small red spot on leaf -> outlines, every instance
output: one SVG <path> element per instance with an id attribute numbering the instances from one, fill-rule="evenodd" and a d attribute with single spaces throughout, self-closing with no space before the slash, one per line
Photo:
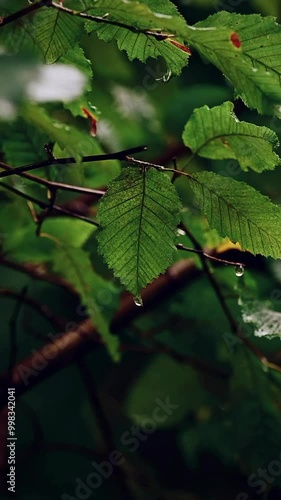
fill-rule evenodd
<path id="1" fill-rule="evenodd" d="M 230 39 L 232 43 L 236 48 L 240 48 L 242 45 L 241 39 L 240 39 L 239 35 L 235 32 L 231 34 Z"/>
<path id="2" fill-rule="evenodd" d="M 188 46 L 182 44 L 176 41 L 169 38 L 167 40 L 175 46 L 185 52 L 190 55 L 192 54 Z"/>
<path id="3" fill-rule="evenodd" d="M 87 118 L 89 119 L 90 123 L 90 135 L 94 137 L 96 136 L 97 130 L 97 119 L 95 115 L 84 107 L 82 107 L 82 110 Z"/>

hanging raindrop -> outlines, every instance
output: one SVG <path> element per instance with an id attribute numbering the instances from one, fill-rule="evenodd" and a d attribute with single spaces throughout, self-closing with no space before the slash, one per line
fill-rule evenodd
<path id="1" fill-rule="evenodd" d="M 172 75 L 172 73 L 170 69 L 168 69 L 167 72 L 160 77 L 159 78 L 155 78 L 156 81 L 160 81 L 164 83 L 167 83 L 170 79 Z"/>
<path id="2" fill-rule="evenodd" d="M 166 83 L 169 81 L 172 75 L 170 68 L 163 76 L 162 79 L 163 82 Z"/>
<path id="3" fill-rule="evenodd" d="M 140 307 L 143 306 L 143 302 L 141 296 L 136 296 L 138 297 L 134 297 L 134 301 L 135 305 Z"/>
<path id="4" fill-rule="evenodd" d="M 238 264 L 240 265 L 237 265 L 235 269 L 235 273 L 237 277 L 242 277 L 244 274 L 244 266 L 242 264 Z"/>

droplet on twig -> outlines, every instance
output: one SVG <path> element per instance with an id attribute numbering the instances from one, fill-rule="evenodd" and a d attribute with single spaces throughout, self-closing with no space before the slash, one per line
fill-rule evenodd
<path id="1" fill-rule="evenodd" d="M 244 274 L 244 270 L 245 270 L 243 265 L 242 264 L 238 264 L 240 265 L 237 265 L 235 269 L 235 273 L 237 277 L 242 277 Z"/>
<path id="2" fill-rule="evenodd" d="M 167 72 L 160 77 L 155 79 L 157 80 L 155 81 L 160 81 L 164 83 L 167 83 L 170 79 L 172 75 L 172 73 L 170 69 L 168 69 Z"/>

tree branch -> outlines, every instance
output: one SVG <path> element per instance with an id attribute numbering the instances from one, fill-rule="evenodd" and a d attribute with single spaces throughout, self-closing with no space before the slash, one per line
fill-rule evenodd
<path id="1" fill-rule="evenodd" d="M 10 384 L 15 387 L 17 396 L 25 392 L 83 355 L 89 353 L 89 350 L 98 347 L 94 337 L 98 334 L 90 319 L 87 319 L 80 324 L 76 330 L 61 334 L 57 336 L 50 342 L 24 360 L 20 362 L 14 367 L 10 380 Z M 177 262 L 166 273 L 147 287 L 143 292 L 144 308 L 136 307 L 131 296 L 126 296 L 123 300 L 120 307 L 115 316 L 111 325 L 111 330 L 117 332 L 125 327 L 133 320 L 145 311 L 150 309 L 180 288 L 186 285 L 188 278 L 188 282 L 200 274 L 200 270 L 196 269 L 194 263 L 191 259 Z M 46 367 L 41 370 L 35 369 L 39 360 L 43 358 L 47 361 Z M 0 408 L 6 404 L 6 392 L 0 391 Z M 6 380 L 6 375 L 2 375 L 2 381 Z M 6 386 L 3 382 L 2 387 Z"/>
<path id="2" fill-rule="evenodd" d="M 27 263 L 19 263 L 15 261 L 9 260 L 5 255 L 0 255 L 0 266 L 4 266 L 19 272 L 28 275 L 32 279 L 44 281 L 53 285 L 61 287 L 75 296 L 78 295 L 75 289 L 65 280 L 59 276 L 48 273 L 45 267 L 41 264 L 39 265 Z"/>

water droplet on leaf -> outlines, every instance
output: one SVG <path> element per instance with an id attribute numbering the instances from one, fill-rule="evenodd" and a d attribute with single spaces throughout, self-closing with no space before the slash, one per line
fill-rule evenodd
<path id="1" fill-rule="evenodd" d="M 244 266 L 240 264 L 241 265 L 236 266 L 235 271 L 236 276 L 238 277 L 242 277 L 244 274 Z"/>
<path id="2" fill-rule="evenodd" d="M 138 297 L 134 297 L 134 301 L 135 305 L 140 307 L 143 306 L 143 302 L 141 297 L 139 295 Z"/>

